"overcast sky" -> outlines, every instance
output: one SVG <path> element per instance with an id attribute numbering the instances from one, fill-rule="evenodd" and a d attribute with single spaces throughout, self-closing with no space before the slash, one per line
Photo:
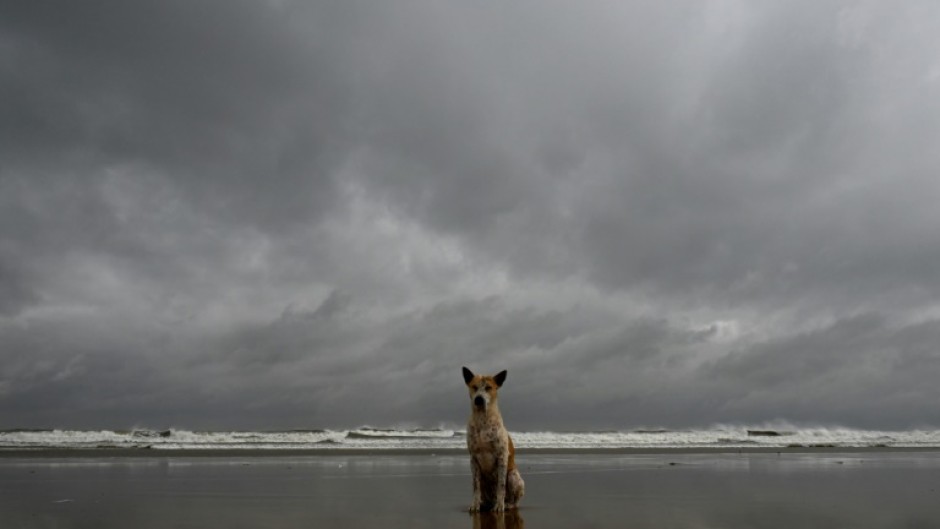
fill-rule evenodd
<path id="1" fill-rule="evenodd" d="M 940 425 L 940 2 L 694 0 L 599 2 L 537 0 L 481 1 L 100 0 L 95 1 L 0 1 L 0 427 L 249 429 L 463 425 L 470 409 L 459 368 L 488 373 L 509 369 L 501 406 L 509 426 L 522 430 L 708 426 L 772 421 L 889 429 Z"/>

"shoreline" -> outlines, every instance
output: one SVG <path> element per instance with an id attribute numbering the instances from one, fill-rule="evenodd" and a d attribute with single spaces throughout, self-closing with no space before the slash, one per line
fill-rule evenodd
<path id="1" fill-rule="evenodd" d="M 504 516 L 467 514 L 472 487 L 467 455 L 450 449 L 447 454 L 411 451 L 390 455 L 390 450 L 320 451 L 250 450 L 39 450 L 17 458 L 25 452 L 0 452 L 0 509 L 5 527 L 81 527 L 157 529 L 168 527 L 199 527 L 203 529 L 329 527 L 380 527 L 384 529 L 468 528 L 473 529 L 566 529 L 571 527 L 618 528 L 628 522 L 631 528 L 698 527 L 789 529 L 796 527 L 847 527 L 870 529 L 893 529 L 897 527 L 940 527 L 938 472 L 940 468 L 940 449 L 842 448 L 780 451 L 751 449 L 746 452 L 691 449 L 672 450 L 530 451 L 519 461 L 528 491 L 520 509 Z"/>
<path id="2" fill-rule="evenodd" d="M 466 454 L 466 450 L 453 448 L 439 449 L 423 448 L 407 449 L 331 448 L 277 449 L 239 448 L 177 449 L 142 448 L 0 448 L 0 460 L 18 458 L 149 458 L 200 457 L 209 458 L 244 457 L 356 456 L 442 456 Z M 940 447 L 901 447 L 790 446 L 786 447 L 743 447 L 619 448 L 517 448 L 517 455 L 635 455 L 678 454 L 718 455 L 751 454 L 807 454 L 872 453 L 884 454 L 893 453 L 940 453 Z"/>

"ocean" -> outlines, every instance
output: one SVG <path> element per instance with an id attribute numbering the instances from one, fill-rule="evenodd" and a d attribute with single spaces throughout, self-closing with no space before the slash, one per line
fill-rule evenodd
<path id="1" fill-rule="evenodd" d="M 448 451 L 465 449 L 465 430 L 444 428 L 410 429 L 362 427 L 353 429 L 326 429 L 279 431 L 191 431 L 182 429 L 80 430 L 0 430 L 0 450 L 86 449 L 221 450 L 241 449 L 260 450 L 344 450 Z M 940 430 L 881 431 L 822 427 L 769 429 L 765 427 L 717 426 L 712 428 L 683 430 L 649 429 L 624 431 L 538 432 L 510 432 L 518 449 L 561 450 L 652 449 L 818 448 L 940 448 Z"/>

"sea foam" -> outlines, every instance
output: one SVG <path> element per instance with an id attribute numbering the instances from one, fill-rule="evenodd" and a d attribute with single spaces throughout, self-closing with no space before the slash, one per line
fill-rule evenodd
<path id="1" fill-rule="evenodd" d="M 226 449 L 246 449 L 275 450 L 284 449 L 443 450 L 461 449 L 465 447 L 464 432 L 456 429 L 383 429 L 364 427 L 350 430 L 337 429 L 278 431 L 192 431 L 179 429 L 161 430 L 138 429 L 125 431 L 98 430 L 12 430 L 0 432 L 0 450 L 23 449 L 77 449 L 134 448 L 163 450 Z M 879 431 L 844 428 L 800 428 L 770 429 L 759 427 L 718 426 L 705 429 L 675 430 L 653 429 L 623 431 L 573 432 L 536 431 L 530 432 L 512 432 L 514 443 L 519 449 L 654 449 L 830 447 L 837 448 L 896 447 L 940 448 L 940 430 Z"/>

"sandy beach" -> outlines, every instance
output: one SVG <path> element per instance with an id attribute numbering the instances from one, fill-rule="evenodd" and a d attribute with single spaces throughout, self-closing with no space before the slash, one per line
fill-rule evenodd
<path id="1" fill-rule="evenodd" d="M 469 470 L 466 455 L 397 454 L 265 455 L 248 453 L 211 457 L 168 455 L 142 457 L 87 454 L 81 457 L 28 457 L 9 455 L 0 458 L 0 517 L 7 528 L 146 528 L 169 527 L 234 528 L 340 527 L 421 528 L 528 527 L 538 529 L 581 527 L 604 528 L 763 528 L 822 527 L 883 528 L 940 527 L 940 452 L 853 452 L 715 453 L 521 453 L 519 461 L 528 490 L 522 509 L 516 514 L 470 516 L 466 511 L 470 498 Z"/>

